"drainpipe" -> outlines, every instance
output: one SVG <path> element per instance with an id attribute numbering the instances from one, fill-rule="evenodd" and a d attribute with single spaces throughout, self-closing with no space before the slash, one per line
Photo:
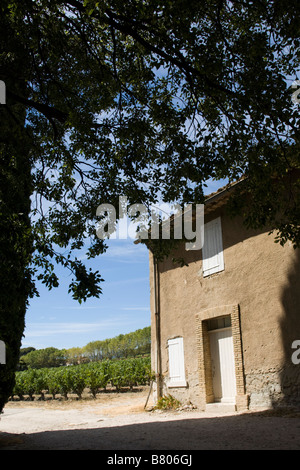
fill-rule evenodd
<path id="1" fill-rule="evenodd" d="M 157 401 L 162 397 L 162 391 L 161 356 L 161 343 L 160 320 L 160 291 L 159 276 L 158 263 L 153 253 L 153 261 L 154 283 L 154 291 L 155 313 L 155 334 L 156 356 L 155 373 L 157 388 Z"/>

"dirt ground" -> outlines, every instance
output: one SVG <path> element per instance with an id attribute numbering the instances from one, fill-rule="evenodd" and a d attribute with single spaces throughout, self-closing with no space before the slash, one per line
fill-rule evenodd
<path id="1" fill-rule="evenodd" d="M 4 412 L 0 417 L 0 450 L 126 450 L 146 450 L 151 451 L 174 450 L 178 451 L 197 450 L 300 450 L 300 413 L 290 410 L 239 413 L 231 411 L 219 411 L 201 412 L 196 409 L 176 411 L 150 411 L 153 404 L 151 395 L 146 410 L 144 408 L 149 391 L 147 387 L 137 391 L 122 393 L 99 393 L 96 399 L 69 400 L 24 401 L 11 401 L 5 407 Z"/>

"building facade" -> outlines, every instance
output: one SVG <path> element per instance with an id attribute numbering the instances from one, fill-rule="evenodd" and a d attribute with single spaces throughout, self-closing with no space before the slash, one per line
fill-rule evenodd
<path id="1" fill-rule="evenodd" d="M 221 191 L 207 200 L 205 206 L 204 247 L 200 250 L 185 251 L 184 242 L 176 253 L 176 257 L 183 257 L 187 263 L 182 267 L 173 263 L 171 257 L 162 262 L 156 262 L 150 251 L 150 278 L 152 357 L 152 367 L 156 374 L 156 386 L 154 390 L 156 398 L 169 393 L 182 402 L 191 402 L 204 411 L 210 403 L 231 403 L 238 411 L 260 407 L 272 407 L 280 405 L 300 406 L 300 365 L 294 348 L 300 338 L 300 250 L 295 250 L 290 242 L 283 247 L 274 242 L 274 236 L 267 231 L 250 230 L 245 228 L 240 218 L 228 216 L 226 203 L 228 196 L 227 191 Z"/>

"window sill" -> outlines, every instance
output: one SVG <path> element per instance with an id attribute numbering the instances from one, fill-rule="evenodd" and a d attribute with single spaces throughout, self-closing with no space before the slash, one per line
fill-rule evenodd
<path id="1" fill-rule="evenodd" d="M 220 274 L 225 271 L 225 269 L 221 269 L 221 270 L 214 272 L 203 272 L 203 278 L 211 278 L 216 277 Z"/>
<path id="2" fill-rule="evenodd" d="M 185 381 L 180 381 L 174 382 L 176 381 L 172 382 L 168 381 L 167 383 L 167 387 L 170 388 L 186 388 L 187 386 L 187 382 Z"/>

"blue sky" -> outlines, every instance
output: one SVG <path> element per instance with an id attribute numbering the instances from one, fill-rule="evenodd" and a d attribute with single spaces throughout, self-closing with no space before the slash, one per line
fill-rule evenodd
<path id="1" fill-rule="evenodd" d="M 60 286 L 50 291 L 39 284 L 40 297 L 31 300 L 26 316 L 25 338 L 23 338 L 22 347 L 32 346 L 38 349 L 52 346 L 59 348 L 83 347 L 89 342 L 113 337 L 121 333 L 125 334 L 150 325 L 150 317 L 149 298 L 150 294 L 148 252 L 144 245 L 135 245 L 132 239 L 126 240 L 110 240 L 108 252 L 89 262 L 89 266 L 100 272 L 102 277 L 105 281 L 101 283 L 102 293 L 99 299 L 93 298 L 80 305 L 68 293 L 69 273 L 62 269 L 58 271 L 60 275 Z"/>
<path id="2" fill-rule="evenodd" d="M 145 246 L 141 244 L 136 245 L 131 238 L 123 240 L 117 239 L 108 241 L 109 247 L 106 253 L 89 262 L 88 266 L 99 271 L 104 281 L 102 285 L 103 291 L 99 299 L 89 299 L 80 305 L 68 293 L 69 273 L 62 269 L 58 272 L 60 276 L 60 286 L 50 291 L 38 284 L 40 297 L 31 299 L 26 316 L 26 324 L 22 347 L 32 347 L 40 349 L 52 346 L 59 349 L 84 346 L 89 342 L 113 337 L 121 334 L 125 334 L 150 325 L 149 255 Z M 224 182 L 214 182 L 210 181 L 205 193 L 208 194 L 218 189 Z"/>

